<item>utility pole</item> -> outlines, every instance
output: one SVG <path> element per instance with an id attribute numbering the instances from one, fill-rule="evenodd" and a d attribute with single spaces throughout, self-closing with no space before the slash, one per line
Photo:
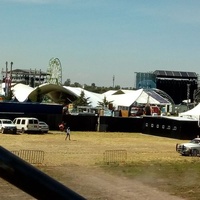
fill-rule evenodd
<path id="1" fill-rule="evenodd" d="M 12 81 L 12 74 L 13 62 L 11 62 L 10 75 L 11 83 Z"/>
<path id="2" fill-rule="evenodd" d="M 115 86 L 115 76 L 113 74 L 113 90 Z"/>
<path id="3" fill-rule="evenodd" d="M 13 62 L 11 62 L 11 65 L 10 72 L 8 72 L 8 63 L 6 60 L 6 68 L 5 83 L 5 95 L 9 100 L 11 93 L 10 95 L 11 90 L 11 86 L 12 76 L 12 68 Z"/>

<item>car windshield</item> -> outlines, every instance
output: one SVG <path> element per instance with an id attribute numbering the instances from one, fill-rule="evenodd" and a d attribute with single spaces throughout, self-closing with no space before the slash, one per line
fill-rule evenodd
<path id="1" fill-rule="evenodd" d="M 196 143 L 196 144 L 200 143 L 200 139 L 194 139 L 189 142 L 191 143 Z"/>
<path id="2" fill-rule="evenodd" d="M 4 123 L 2 124 L 12 124 L 12 121 L 8 120 L 6 120 L 2 122 Z"/>

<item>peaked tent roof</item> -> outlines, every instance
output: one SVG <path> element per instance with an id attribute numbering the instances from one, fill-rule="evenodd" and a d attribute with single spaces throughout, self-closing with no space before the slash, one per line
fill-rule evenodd
<path id="1" fill-rule="evenodd" d="M 198 120 L 200 119 L 200 102 L 198 105 L 191 109 L 185 112 L 179 113 L 179 115 L 180 117 L 191 118 Z"/>
<path id="2" fill-rule="evenodd" d="M 141 94 L 137 99 L 136 102 L 140 104 L 148 104 L 146 103 L 152 104 L 159 105 L 162 103 L 160 102 L 151 96 L 143 90 Z"/>
<path id="3" fill-rule="evenodd" d="M 139 97 L 143 91 L 143 89 L 141 89 L 137 90 L 131 91 L 125 94 L 121 94 L 106 96 L 106 98 L 108 101 L 112 101 L 113 102 L 113 106 L 117 108 L 119 106 L 124 106 L 128 107 L 132 105 Z"/>
<path id="4" fill-rule="evenodd" d="M 104 97 L 100 94 L 92 92 L 85 90 L 82 88 L 77 87 L 63 86 L 65 88 L 69 91 L 71 91 L 76 97 L 80 96 L 81 92 L 83 91 L 85 95 L 85 98 L 88 98 L 88 101 L 92 103 L 90 104 L 93 108 L 94 107 L 98 106 L 98 102 L 102 102 L 103 98 Z"/>
<path id="5" fill-rule="evenodd" d="M 165 105 L 166 103 L 170 104 L 171 103 L 167 101 L 167 99 L 165 103 L 157 101 L 159 100 L 155 98 L 154 97 L 149 95 L 144 89 L 139 89 L 137 90 L 129 90 L 125 92 L 123 93 L 125 94 L 115 94 L 106 96 L 106 98 L 108 101 L 112 101 L 114 107 L 123 106 L 129 107 L 135 102 L 137 102 L 139 104 L 145 104 L 149 103 L 150 104 L 161 105 Z M 161 100 L 161 97 L 160 98 Z"/>

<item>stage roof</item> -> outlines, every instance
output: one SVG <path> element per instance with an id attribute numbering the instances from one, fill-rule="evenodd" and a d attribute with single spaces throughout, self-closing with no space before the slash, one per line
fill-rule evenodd
<path id="1" fill-rule="evenodd" d="M 191 72 L 177 71 L 171 71 L 161 70 L 158 70 L 154 71 L 154 74 L 158 77 L 167 77 L 182 78 L 193 78 L 197 79 L 197 74 L 195 72 Z"/>

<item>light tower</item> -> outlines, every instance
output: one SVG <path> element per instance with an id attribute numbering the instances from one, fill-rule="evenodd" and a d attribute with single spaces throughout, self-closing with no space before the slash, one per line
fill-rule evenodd
<path id="1" fill-rule="evenodd" d="M 189 110 L 190 97 L 190 84 L 187 84 L 187 107 Z"/>

